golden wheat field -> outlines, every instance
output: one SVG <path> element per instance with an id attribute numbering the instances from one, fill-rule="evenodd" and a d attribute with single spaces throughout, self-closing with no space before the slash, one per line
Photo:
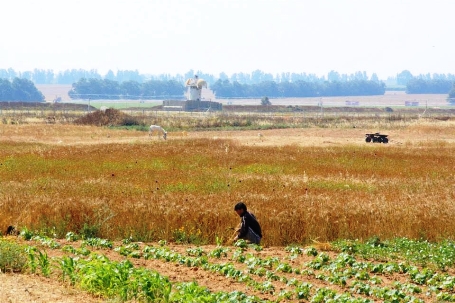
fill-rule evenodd
<path id="1" fill-rule="evenodd" d="M 450 119 L 419 119 L 382 123 L 365 120 L 354 129 L 351 122 L 334 126 L 240 131 L 168 131 L 168 141 L 139 131 L 56 123 L 0 124 L 0 228 L 15 224 L 22 232 L 20 237 L 0 237 L 0 301 L 11 302 L 374 302 L 422 302 L 453 301 L 455 297 L 454 245 L 455 185 L 455 123 Z M 261 223 L 264 236 L 260 247 L 230 246 L 227 242 L 239 220 L 232 207 L 240 200 L 245 202 Z M 8 261 L 16 244 L 28 261 L 21 274 L 8 272 Z M 388 133 L 389 144 L 365 143 L 365 133 L 378 131 Z"/>
<path id="2" fill-rule="evenodd" d="M 307 243 L 314 239 L 329 241 L 341 238 L 405 237 L 431 239 L 451 238 L 455 232 L 454 216 L 455 174 L 455 129 L 452 121 L 418 122 L 388 132 L 391 140 L 389 144 L 368 144 L 364 142 L 365 129 L 292 129 L 257 131 L 170 132 L 167 141 L 148 137 L 145 132 L 67 125 L 0 125 L 0 207 L 2 211 L 0 226 L 16 225 L 36 229 L 52 229 L 61 236 L 68 232 L 91 228 L 101 237 L 116 239 L 131 236 L 140 240 L 174 240 L 182 231 L 199 243 L 214 243 L 215 239 L 229 237 L 238 220 L 232 210 L 235 202 L 242 200 L 259 218 L 264 230 L 264 245 L 286 245 L 292 243 Z"/>

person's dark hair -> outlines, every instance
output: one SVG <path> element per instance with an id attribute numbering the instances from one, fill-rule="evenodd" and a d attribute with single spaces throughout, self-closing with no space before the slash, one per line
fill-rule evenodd
<path id="1" fill-rule="evenodd" d="M 244 209 L 242 210 L 247 211 L 247 207 L 243 202 L 239 202 L 235 205 L 234 210 Z"/>

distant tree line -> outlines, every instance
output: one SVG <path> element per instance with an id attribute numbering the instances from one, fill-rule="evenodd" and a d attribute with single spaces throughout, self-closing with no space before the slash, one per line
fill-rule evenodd
<path id="1" fill-rule="evenodd" d="M 132 81 L 142 84 L 151 80 L 164 82 L 172 80 L 183 84 L 185 80 L 197 74 L 201 78 L 205 80 L 211 86 L 219 84 L 219 80 L 223 81 L 227 80 L 232 84 L 237 83 L 243 85 L 259 85 L 270 82 L 281 83 L 292 83 L 303 82 L 323 84 L 329 82 L 329 83 L 365 81 L 372 81 L 380 84 L 382 82 L 374 72 L 370 77 L 365 71 L 359 71 L 350 74 L 342 73 L 332 70 L 325 75 L 320 76 L 310 73 L 295 73 L 285 72 L 274 74 L 265 72 L 258 69 L 249 73 L 241 72 L 229 75 L 223 71 L 217 75 L 191 69 L 185 73 L 172 75 L 167 73 L 154 75 L 146 74 L 142 74 L 137 70 L 119 70 L 115 71 L 109 70 L 104 76 L 95 69 L 88 70 L 80 69 L 69 69 L 55 73 L 52 69 L 35 69 L 31 71 L 18 72 L 11 68 L 7 69 L 0 69 L 0 78 L 7 79 L 11 81 L 15 78 L 20 78 L 29 80 L 37 84 L 72 84 L 78 82 L 81 78 L 116 81 L 120 83 Z M 443 83 L 442 81 L 455 81 L 455 74 L 442 74 L 432 73 L 414 75 L 408 70 L 404 70 L 394 76 L 388 77 L 385 81 L 387 89 L 398 90 L 403 90 L 407 89 L 411 93 L 427 93 L 431 92 L 440 93 L 448 93 L 443 91 L 448 82 Z M 421 81 L 415 80 L 425 80 L 425 84 Z M 406 87 L 410 81 L 412 81 L 408 87 Z"/>
<path id="2" fill-rule="evenodd" d="M 156 80 L 152 80 L 142 83 L 135 81 L 125 81 L 120 83 L 116 81 L 105 79 L 89 78 L 91 79 L 82 78 L 78 82 L 73 83 L 72 88 L 69 92 L 69 96 L 74 99 L 84 98 L 85 99 L 132 99 L 175 98 L 182 98 L 184 93 L 184 85 L 174 80 L 162 81 Z"/>
<path id="3" fill-rule="evenodd" d="M 245 98 L 252 97 L 256 98 L 264 96 L 273 97 L 312 97 L 335 96 L 351 96 L 374 95 L 383 95 L 385 92 L 385 83 L 368 80 L 357 80 L 345 82 L 336 81 L 314 82 L 303 81 L 299 80 L 295 82 L 282 82 L 278 83 L 273 81 L 265 81 L 258 84 L 242 84 L 238 82 L 231 82 L 228 80 L 219 80 L 210 87 L 215 92 L 217 97 L 226 98 Z"/>
<path id="4" fill-rule="evenodd" d="M 449 80 L 431 79 L 427 80 L 419 78 L 413 78 L 407 82 L 406 89 L 406 93 L 411 94 L 448 94 L 452 87 L 455 82 L 454 80 Z"/>
<path id="5" fill-rule="evenodd" d="M 442 74 L 434 73 L 432 74 L 428 73 L 426 74 L 412 75 L 411 71 L 405 70 L 398 74 L 397 73 L 396 81 L 398 85 L 407 85 L 409 81 L 416 79 L 427 80 L 425 81 L 434 80 L 448 80 L 455 81 L 455 74 L 447 73 L 449 74 Z"/>
<path id="6" fill-rule="evenodd" d="M 52 70 L 36 69 L 32 71 L 16 72 L 13 68 L 8 69 L 0 69 L 0 78 L 12 80 L 16 77 L 32 81 L 36 84 L 72 84 L 83 78 L 105 79 L 122 82 L 131 80 L 141 83 L 145 81 L 147 77 L 136 70 L 118 70 L 115 74 L 111 69 L 103 77 L 97 70 L 69 69 L 56 73 Z"/>
<path id="7" fill-rule="evenodd" d="M 0 101 L 10 101 L 33 102 L 40 102 L 44 101 L 44 95 L 37 89 L 32 81 L 25 79 L 15 78 L 11 81 L 8 79 L 4 79 L 0 78 Z"/>
<path id="8" fill-rule="evenodd" d="M 31 71 L 18 72 L 11 68 L 8 69 L 0 69 L 0 78 L 5 78 L 11 80 L 17 77 L 30 80 L 37 84 L 72 84 L 78 81 L 82 78 L 91 79 L 106 79 L 119 82 L 134 81 L 141 83 L 151 80 L 167 81 L 172 80 L 183 83 L 187 79 L 197 75 L 211 85 L 220 80 L 227 80 L 244 84 L 256 84 L 267 81 L 282 82 L 294 82 L 298 81 L 315 82 L 335 81 L 344 82 L 359 80 L 369 80 L 379 82 L 378 76 L 374 73 L 369 78 L 365 71 L 360 71 L 350 74 L 341 74 L 332 70 L 327 75 L 319 76 L 315 74 L 282 72 L 274 75 L 257 69 L 249 73 L 240 72 L 229 75 L 223 72 L 216 75 L 197 70 L 191 69 L 185 73 L 172 75 L 170 74 L 162 74 L 154 75 L 142 74 L 137 70 L 119 70 L 115 72 L 110 70 L 104 75 L 100 74 L 96 69 L 87 70 L 79 69 L 69 69 L 55 73 L 52 69 L 35 69 Z"/>

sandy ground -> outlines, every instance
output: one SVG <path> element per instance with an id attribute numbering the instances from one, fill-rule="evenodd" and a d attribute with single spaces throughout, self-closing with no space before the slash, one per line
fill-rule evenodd
<path id="1" fill-rule="evenodd" d="M 44 303 L 46 302 L 50 303 L 65 302 L 69 303 L 84 302 L 92 303 L 93 302 L 106 302 L 103 300 L 95 298 L 82 291 L 80 291 L 72 287 L 67 287 L 51 279 L 47 279 L 39 276 L 16 274 L 4 274 L 0 273 L 0 302 L 5 303 L 18 303 L 31 302 L 36 303 L 40 302 Z"/>

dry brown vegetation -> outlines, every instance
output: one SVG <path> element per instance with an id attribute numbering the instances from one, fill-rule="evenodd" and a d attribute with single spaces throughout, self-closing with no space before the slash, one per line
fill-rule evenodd
<path id="1" fill-rule="evenodd" d="M 137 119 L 121 111 L 116 109 L 109 108 L 105 110 L 98 110 L 87 114 L 75 120 L 74 124 L 84 125 L 107 126 L 121 126 L 138 125 L 141 123 Z"/>
<path id="2" fill-rule="evenodd" d="M 364 129 L 339 130 L 333 137 L 333 130 L 312 129 L 267 131 L 259 138 L 256 132 L 217 132 L 191 133 L 186 137 L 170 135 L 167 142 L 151 140 L 142 132 L 114 130 L 86 126 L 50 125 L 39 127 L 32 125 L 4 125 L 0 127 L 2 142 L 0 149 L 0 207 L 2 211 L 0 226 L 14 225 L 51 231 L 61 236 L 68 231 L 90 231 L 101 237 L 114 238 L 131 237 L 142 240 L 175 239 L 181 237 L 192 242 L 213 243 L 216 237 L 227 237 L 238 220 L 232 209 L 235 202 L 243 200 L 259 218 L 264 230 L 264 245 L 284 245 L 295 242 L 306 243 L 314 239 L 325 241 L 341 238 L 368 238 L 375 235 L 385 238 L 401 236 L 430 239 L 451 238 L 454 233 L 455 152 L 453 123 L 440 121 L 403 126 L 403 141 L 386 145 L 365 144 L 363 140 Z"/>

